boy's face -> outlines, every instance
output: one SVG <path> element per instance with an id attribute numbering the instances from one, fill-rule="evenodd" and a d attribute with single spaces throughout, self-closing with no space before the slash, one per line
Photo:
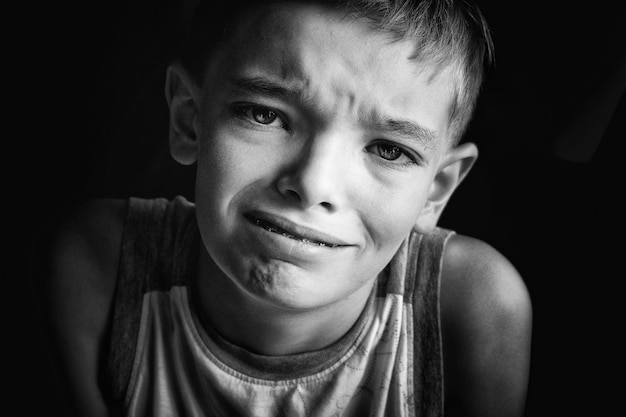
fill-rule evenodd
<path id="1" fill-rule="evenodd" d="M 408 60 L 413 51 L 411 42 L 393 40 L 384 34 L 375 32 L 364 20 L 351 20 L 322 8 L 290 4 L 248 17 L 232 41 L 228 42 L 212 61 L 202 89 L 194 127 L 197 133 L 197 178 L 196 201 L 199 227 L 208 253 L 228 278 L 249 296 L 282 308 L 308 310 L 348 301 L 353 294 L 369 292 L 378 272 L 384 268 L 412 228 L 419 224 L 438 185 L 434 180 L 446 158 L 447 125 L 452 83 L 445 71 L 434 77 L 430 67 Z"/>

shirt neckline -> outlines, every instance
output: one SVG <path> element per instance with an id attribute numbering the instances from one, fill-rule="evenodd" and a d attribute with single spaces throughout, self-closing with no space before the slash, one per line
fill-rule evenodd
<path id="1" fill-rule="evenodd" d="M 281 355 L 273 356 L 257 354 L 230 342 L 222 337 L 199 312 L 196 305 L 199 301 L 188 282 L 186 287 L 187 293 L 187 307 L 189 311 L 192 323 L 203 344 L 226 367 L 247 376 L 258 379 L 275 381 L 297 379 L 313 375 L 322 372 L 341 360 L 357 342 L 363 332 L 373 318 L 377 285 L 373 285 L 372 289 L 365 306 L 358 319 L 348 332 L 337 341 L 325 348 L 310 352 L 288 355 Z"/>

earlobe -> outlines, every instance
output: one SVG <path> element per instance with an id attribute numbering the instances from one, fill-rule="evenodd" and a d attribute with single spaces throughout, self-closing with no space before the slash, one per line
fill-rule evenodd
<path id="1" fill-rule="evenodd" d="M 428 199 L 425 205 L 420 213 L 414 228 L 417 232 L 424 234 L 428 234 L 436 227 L 438 220 L 446 205 L 455 190 L 469 172 L 478 156 L 478 151 L 476 146 L 472 143 L 465 143 L 450 149 L 440 164 L 437 172 L 430 187 Z"/>
<path id="2" fill-rule="evenodd" d="M 189 165 L 195 163 L 197 159 L 198 143 L 198 111 L 199 101 L 198 88 L 189 75 L 179 62 L 175 62 L 168 67 L 166 77 L 165 94 L 169 109 L 170 124 L 169 137 L 170 153 L 176 161 L 184 165 Z"/>

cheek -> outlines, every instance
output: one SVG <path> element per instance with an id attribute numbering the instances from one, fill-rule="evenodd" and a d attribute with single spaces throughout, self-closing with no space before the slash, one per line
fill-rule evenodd
<path id="1" fill-rule="evenodd" d="M 385 188 L 371 194 L 368 204 L 364 204 L 365 209 L 362 213 L 362 218 L 369 233 L 374 245 L 378 250 L 394 248 L 409 234 L 415 224 L 427 198 L 428 187 L 426 183 L 417 182 L 409 186 L 393 187 Z"/>
<path id="2" fill-rule="evenodd" d="M 259 158 L 255 149 L 245 142 L 218 131 L 205 137 L 200 147 L 197 175 L 197 195 L 205 195 L 219 204 L 227 204 L 229 200 L 249 186 L 268 176 L 268 172 L 271 168 L 267 163 L 267 158 Z"/>

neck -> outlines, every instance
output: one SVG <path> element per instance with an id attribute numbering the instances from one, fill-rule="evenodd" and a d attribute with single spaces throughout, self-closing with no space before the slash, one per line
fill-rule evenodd
<path id="1" fill-rule="evenodd" d="M 319 308 L 302 311 L 280 307 L 255 297 L 239 287 L 217 267 L 205 250 L 202 250 L 199 258 L 198 273 L 194 290 L 198 293 L 200 311 L 206 321 L 224 338 L 230 342 L 254 353 L 271 356 L 286 355 L 316 351 L 325 348 L 338 340 L 349 331 L 358 319 L 365 306 L 374 282 L 353 294 L 339 305 L 333 304 Z"/>

